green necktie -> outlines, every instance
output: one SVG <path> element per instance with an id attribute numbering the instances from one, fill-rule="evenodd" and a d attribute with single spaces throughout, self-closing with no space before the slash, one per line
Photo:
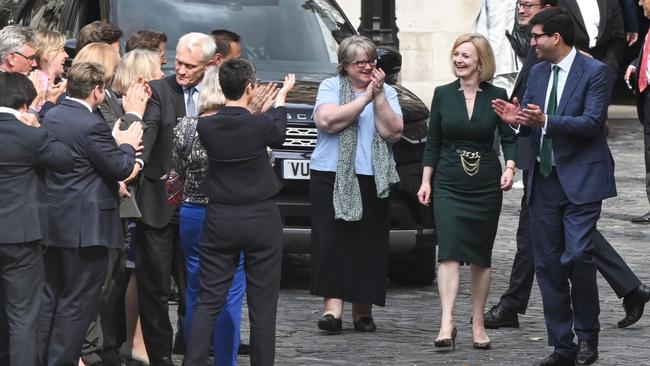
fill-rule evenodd
<path id="1" fill-rule="evenodd" d="M 552 139 L 545 134 L 543 138 L 542 145 L 540 151 L 540 171 L 543 176 L 546 177 L 552 172 Z M 546 111 L 546 115 L 553 115 L 556 113 L 557 105 L 557 91 L 559 71 L 560 70 L 559 66 L 555 65 L 552 67 L 553 77 L 552 86 Z"/>

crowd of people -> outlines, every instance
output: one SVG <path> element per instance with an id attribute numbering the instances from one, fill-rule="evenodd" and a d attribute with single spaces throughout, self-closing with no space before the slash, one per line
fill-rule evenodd
<path id="1" fill-rule="evenodd" d="M 60 33 L 10 25 L 0 30 L 0 172 L 0 268 L 2 297 L 0 363 L 10 365 L 113 365 L 125 360 L 145 365 L 172 365 L 172 351 L 185 353 L 184 365 L 204 365 L 211 351 L 216 366 L 237 364 L 244 293 L 248 295 L 251 365 L 273 365 L 275 356 L 275 331 L 282 251 L 282 219 L 273 198 L 282 187 L 269 162 L 267 148 L 283 144 L 286 131 L 286 99 L 297 78 L 289 73 L 280 84 L 258 85 L 254 64 L 241 56 L 241 36 L 227 30 L 182 35 L 176 44 L 174 74 L 165 77 L 167 36 L 159 31 L 141 30 L 129 36 L 120 55 L 121 30 L 110 23 L 98 21 L 81 28 L 71 68 L 65 71 L 65 38 Z M 617 1 L 518 0 L 516 20 L 530 39 L 510 94 L 492 83 L 499 68 L 489 39 L 475 32 L 457 37 L 449 54 L 456 81 L 434 88 L 418 201 L 434 211 L 438 249 L 437 287 L 442 311 L 438 335 L 432 345 L 441 350 L 455 349 L 457 332 L 453 316 L 462 265 L 470 264 L 473 348 L 486 351 L 493 345 L 486 329 L 519 326 L 518 315 L 526 311 L 535 274 L 541 291 L 551 353 L 540 365 L 590 365 L 598 360 L 599 309 L 596 270 L 602 273 L 624 305 L 625 316 L 617 325 L 624 328 L 639 321 L 650 293 L 596 227 L 603 199 L 615 196 L 614 163 L 606 139 L 607 110 L 626 44 L 637 40 L 624 21 Z M 311 293 L 325 300 L 317 328 L 332 335 L 341 332 L 344 302 L 349 302 L 355 331 L 374 332 L 373 305 L 385 306 L 391 185 L 399 181 L 391 146 L 401 139 L 404 125 L 396 90 L 385 82 L 386 74 L 377 65 L 376 46 L 368 37 L 353 35 L 338 44 L 338 75 L 321 81 L 312 114 L 319 135 L 310 162 L 310 196 L 312 223 Z M 495 306 L 484 312 L 490 287 L 491 258 L 504 193 L 514 185 L 516 168 L 522 169 L 524 186 L 510 286 Z M 640 55 L 626 71 L 626 81 L 635 73 L 640 119 L 648 136 L 649 37 L 645 37 Z M 173 279 L 179 289 L 178 331 L 175 337 L 168 313 Z M 640 1 L 646 16 L 650 18 L 650 2 Z M 649 214 L 634 220 L 650 223 Z M 502 147 L 503 163 L 494 145 Z"/>

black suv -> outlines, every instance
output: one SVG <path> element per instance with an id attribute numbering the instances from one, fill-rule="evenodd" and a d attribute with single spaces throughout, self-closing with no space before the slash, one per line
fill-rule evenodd
<path id="1" fill-rule="evenodd" d="M 277 199 L 284 219 L 285 253 L 308 253 L 310 245 L 310 205 L 308 197 L 309 158 L 316 143 L 317 132 L 312 118 L 315 96 L 321 81 L 336 74 L 338 42 L 356 32 L 335 1 L 327 0 L 55 0 L 37 9 L 36 0 L 26 0 L 12 16 L 12 22 L 57 29 L 69 37 L 74 37 L 82 26 L 95 20 L 104 19 L 118 25 L 127 36 L 140 29 L 146 28 L 164 31 L 169 39 L 167 71 L 173 72 L 174 48 L 180 36 L 190 31 L 207 32 L 219 28 L 229 29 L 242 35 L 242 56 L 251 58 L 256 65 L 259 76 L 263 82 L 278 81 L 288 72 L 296 73 L 298 82 L 288 98 L 288 122 L 287 137 L 283 147 L 271 152 L 274 168 L 284 185 Z M 413 93 L 395 84 L 405 123 L 404 138 L 394 145 L 394 155 L 401 182 L 392 189 L 391 205 L 389 278 L 397 282 L 428 284 L 434 279 L 435 248 L 433 223 L 431 210 L 418 204 L 416 194 L 420 184 L 422 155 L 427 131 L 428 109 Z M 397 52 L 389 49 L 381 49 L 379 64 L 389 75 L 387 79 L 395 79 L 401 65 L 401 58 Z M 264 59 L 256 58 L 254 49 L 261 49 L 266 53 Z"/>

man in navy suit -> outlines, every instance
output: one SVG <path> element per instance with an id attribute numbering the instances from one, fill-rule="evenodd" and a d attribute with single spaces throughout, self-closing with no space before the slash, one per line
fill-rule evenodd
<path id="1" fill-rule="evenodd" d="M 138 122 L 133 123 L 128 130 L 121 131 L 117 122 L 112 132 L 104 120 L 92 112 L 104 99 L 104 71 L 102 65 L 84 62 L 72 66 L 68 73 L 67 98 L 49 111 L 43 122 L 45 128 L 66 145 L 71 152 L 75 163 L 72 172 L 63 173 L 47 172 L 47 206 L 49 211 L 48 250 L 44 253 L 45 269 L 45 285 L 40 312 L 39 341 L 41 365 L 77 365 L 84 337 L 90 323 L 97 315 L 100 291 L 106 275 L 108 259 L 108 248 L 121 248 L 123 244 L 123 231 L 118 209 L 119 202 L 118 182 L 128 177 L 134 169 L 136 151 L 139 147 L 142 136 L 142 125 Z"/>
<path id="2" fill-rule="evenodd" d="M 19 73 L 0 72 L 0 135 L 3 141 L 0 145 L 0 219 L 0 313 L 0 364 L 12 366 L 37 365 L 37 352 L 34 340 L 37 334 L 37 324 L 44 274 L 42 251 L 46 229 L 45 192 L 44 171 L 48 169 L 61 173 L 71 172 L 74 164 L 70 152 L 45 129 L 40 127 L 34 115 L 27 113 L 28 107 L 36 97 L 36 90 L 28 77 Z"/>
<path id="3" fill-rule="evenodd" d="M 528 193 L 527 180 L 530 162 L 530 136 L 523 136 L 519 134 L 517 141 L 517 167 L 523 170 L 524 191 L 516 237 L 517 247 L 513 263 L 509 286 L 496 305 L 484 315 L 484 319 L 486 328 L 519 327 L 518 313 L 524 314 L 527 308 L 534 278 L 533 249 L 532 249 L 527 199 Z M 597 261 L 598 270 L 607 281 L 618 297 L 623 299 L 623 306 L 625 310 L 625 317 L 618 322 L 618 327 L 627 327 L 637 322 L 642 316 L 646 303 L 650 297 L 650 288 L 642 283 L 612 246 L 599 231 L 595 229 L 594 233 L 595 249 L 594 254 Z M 511 99 L 516 98 L 521 101 L 525 92 L 529 73 L 532 66 L 545 60 L 537 57 L 534 49 L 530 47 L 527 57 L 517 78 Z M 557 6 L 558 0 L 541 0 L 538 5 L 531 3 L 520 3 L 519 10 L 519 19 L 520 25 L 528 27 L 529 22 L 535 14 L 547 8 Z"/>
<path id="4" fill-rule="evenodd" d="M 580 54 L 574 46 L 575 28 L 570 15 L 562 8 L 552 8 L 537 13 L 531 21 L 531 45 L 539 57 L 545 60 L 531 69 L 526 92 L 521 104 L 497 100 L 493 102 L 494 109 L 504 120 L 513 125 L 523 125 L 531 134 L 531 169 L 529 173 L 531 229 L 536 273 L 542 296 L 549 340 L 555 351 L 539 365 L 590 365 L 598 359 L 599 308 L 593 235 L 601 210 L 602 200 L 616 195 L 613 160 L 607 144 L 604 128 L 606 108 L 612 86 L 606 64 Z M 578 337 L 578 346 L 574 342 L 574 329 Z"/>

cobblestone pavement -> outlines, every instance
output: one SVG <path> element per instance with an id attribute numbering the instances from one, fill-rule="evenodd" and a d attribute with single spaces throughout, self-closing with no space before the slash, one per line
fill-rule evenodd
<path id="1" fill-rule="evenodd" d="M 542 359 L 553 351 L 548 345 L 539 290 L 535 284 L 527 314 L 520 317 L 521 329 L 487 330 L 494 346 L 488 351 L 473 350 L 470 324 L 471 304 L 468 281 L 469 275 L 468 268 L 463 268 L 461 274 L 461 286 L 456 305 L 455 318 L 458 332 L 456 352 L 437 352 L 432 345 L 439 326 L 440 306 L 435 285 L 409 288 L 389 285 L 386 308 L 375 308 L 374 315 L 378 328 L 376 333 L 358 333 L 353 330 L 349 305 L 344 311 L 343 334 L 330 336 L 319 333 L 316 323 L 322 309 L 322 299 L 308 295 L 308 256 L 290 256 L 285 260 L 282 289 L 278 308 L 276 365 L 530 365 Z M 609 144 L 615 158 L 618 197 L 605 201 L 599 229 L 624 258 L 643 283 L 650 283 L 650 256 L 647 251 L 650 226 L 629 223 L 631 218 L 647 212 L 649 207 L 645 193 L 642 130 L 632 107 L 611 107 Z M 624 315 L 621 303 L 603 278 L 599 277 L 601 313 L 600 318 L 601 327 L 598 365 L 650 365 L 650 314 L 646 314 L 638 323 L 626 329 L 616 329 L 616 324 Z M 493 254 L 492 280 L 488 308 L 496 302 L 507 287 L 515 248 L 515 234 L 522 190 L 518 189 L 504 194 L 503 208 Z M 241 334 L 244 341 L 248 341 L 248 322 L 245 308 Z M 249 365 L 248 356 L 240 356 L 239 365 Z"/>

